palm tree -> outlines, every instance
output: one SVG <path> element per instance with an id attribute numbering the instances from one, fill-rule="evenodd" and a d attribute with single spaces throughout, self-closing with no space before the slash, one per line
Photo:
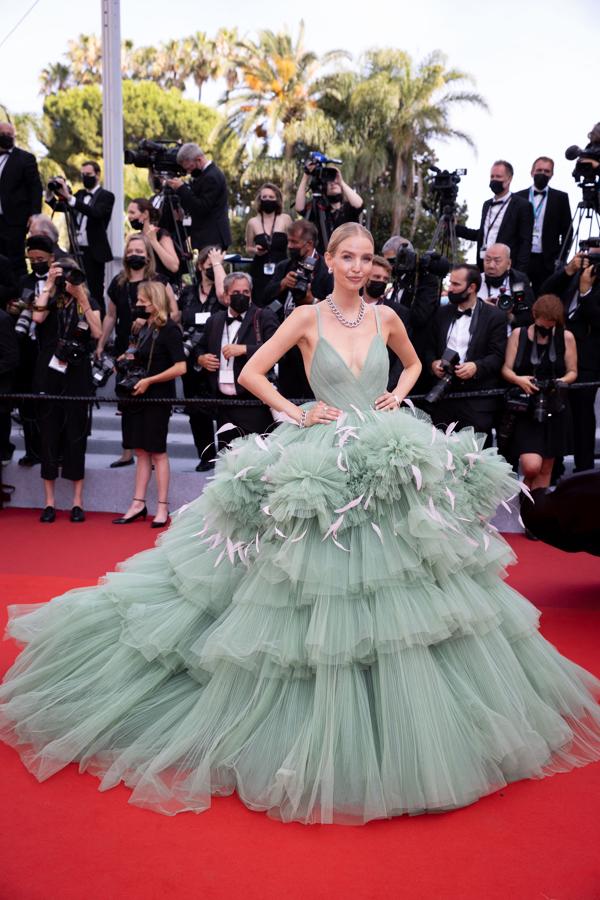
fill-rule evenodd
<path id="1" fill-rule="evenodd" d="M 73 86 L 71 70 L 68 65 L 58 62 L 49 65 L 42 69 L 39 77 L 40 83 L 40 93 L 44 96 L 48 96 Z"/>
<path id="2" fill-rule="evenodd" d="M 317 78 L 324 66 L 348 55 L 336 49 L 320 57 L 304 48 L 304 24 L 302 21 L 296 41 L 289 32 L 260 31 L 256 42 L 247 39 L 239 42 L 234 60 L 239 70 L 240 84 L 229 91 L 224 101 L 227 118 L 220 136 L 234 130 L 241 138 L 258 141 L 265 153 L 274 139 L 281 142 L 286 175 L 284 194 L 290 191 L 289 165 L 293 157 L 294 146 L 304 125 L 308 125 L 312 116 L 316 114 L 319 94 Z"/>
<path id="3" fill-rule="evenodd" d="M 82 35 L 76 40 L 69 41 L 66 55 L 69 62 L 73 80 L 76 85 L 101 83 L 102 77 L 102 47 L 100 39 L 95 35 Z"/>

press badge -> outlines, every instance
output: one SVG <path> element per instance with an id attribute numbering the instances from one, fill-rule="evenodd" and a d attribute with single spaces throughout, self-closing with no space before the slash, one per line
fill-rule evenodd
<path id="1" fill-rule="evenodd" d="M 195 322 L 194 320 L 195 325 L 204 325 L 210 316 L 210 312 L 196 312 L 195 315 Z"/>
<path id="2" fill-rule="evenodd" d="M 66 374 L 68 363 L 60 360 L 54 354 L 50 360 L 48 366 L 52 369 L 62 374 Z"/>
<path id="3" fill-rule="evenodd" d="M 479 255 L 482 260 L 485 258 L 486 249 L 488 248 L 484 247 L 481 247 L 480 250 Z"/>
<path id="4" fill-rule="evenodd" d="M 265 275 L 273 275 L 275 270 L 275 264 L 272 262 L 268 262 L 263 265 L 263 271 Z"/>
<path id="5" fill-rule="evenodd" d="M 187 215 L 182 219 L 182 225 L 187 228 L 191 228 L 192 221 L 191 216 Z"/>

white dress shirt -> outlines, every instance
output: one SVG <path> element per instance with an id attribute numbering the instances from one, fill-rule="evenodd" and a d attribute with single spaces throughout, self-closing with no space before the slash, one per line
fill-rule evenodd
<path id="1" fill-rule="evenodd" d="M 80 247 L 89 247 L 87 232 L 88 217 L 79 211 L 77 221 L 77 241 Z M 87 192 L 83 199 L 83 203 L 86 205 L 90 205 L 93 195 L 100 189 L 100 185 L 98 183 L 94 188 Z M 77 199 L 73 196 L 68 199 L 69 206 L 73 207 Z"/>
<path id="2" fill-rule="evenodd" d="M 450 327 L 447 338 L 447 347 L 459 353 L 460 363 L 464 363 L 468 349 L 470 340 L 470 328 L 472 321 L 472 316 L 463 315 L 456 319 Z"/>
<path id="3" fill-rule="evenodd" d="M 496 243 L 499 230 L 501 226 L 504 216 L 509 205 L 512 194 L 508 193 L 507 195 L 499 200 L 494 199 L 489 207 L 484 221 L 483 234 L 483 243 L 481 249 L 481 255 L 482 259 L 486 249 Z"/>
<path id="4" fill-rule="evenodd" d="M 223 354 L 223 347 L 228 344 L 236 343 L 238 334 L 245 315 L 241 314 L 237 320 L 228 325 L 225 321 L 222 335 L 218 386 L 221 393 L 231 396 L 235 396 L 237 392 L 234 375 L 234 365 L 235 357 L 231 357 L 228 361 Z"/>
<path id="5" fill-rule="evenodd" d="M 545 214 L 547 205 L 548 191 L 548 187 L 544 188 L 543 195 L 533 196 L 536 189 L 533 185 L 529 192 L 529 200 L 533 208 L 534 222 L 532 234 L 532 240 L 531 253 L 542 253 L 542 233 Z"/>

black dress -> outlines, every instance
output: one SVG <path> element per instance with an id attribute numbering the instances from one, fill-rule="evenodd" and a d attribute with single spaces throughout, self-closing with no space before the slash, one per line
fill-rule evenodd
<path id="1" fill-rule="evenodd" d="M 119 356 L 128 349 L 133 319 L 133 310 L 136 305 L 138 289 L 141 282 L 119 282 L 119 274 L 112 279 L 106 292 L 116 308 L 115 339 L 115 344 L 114 348 L 115 356 Z M 163 276 L 158 274 L 152 279 L 165 284 L 168 280 Z"/>
<path id="2" fill-rule="evenodd" d="M 256 235 L 255 240 L 260 237 L 265 239 L 269 248 L 267 254 L 257 254 L 253 259 L 249 270 L 253 280 L 253 302 L 258 306 L 265 306 L 264 291 L 273 278 L 274 268 L 277 263 L 286 258 L 288 241 L 286 232 L 275 231 L 271 234 L 263 233 Z M 267 272 L 264 271 L 267 266 Z"/>
<path id="3" fill-rule="evenodd" d="M 66 307 L 60 300 L 56 303 L 52 302 L 45 320 L 37 325 L 38 351 L 33 385 L 36 393 L 93 397 L 91 358 L 94 342 L 84 315 L 78 312 L 77 303 L 73 298 Z M 59 473 L 59 460 L 62 455 L 62 476 L 68 480 L 78 481 L 84 478 L 85 456 L 88 435 L 91 423 L 91 408 L 89 402 L 40 401 L 38 405 L 38 419 L 41 441 L 41 478 L 55 480 Z M 58 344 L 61 339 L 67 342 L 76 342 L 80 348 L 77 359 L 68 362 L 64 371 L 58 371 L 55 357 Z M 93 310 L 98 310 L 98 303 L 91 296 L 89 302 Z"/>
<path id="4" fill-rule="evenodd" d="M 123 446 L 127 449 L 141 449 L 149 453 L 166 453 L 166 446 L 169 420 L 171 413 L 171 404 L 132 403 L 125 401 L 122 405 L 123 419 Z M 169 318 L 163 327 L 157 329 L 145 326 L 140 333 L 135 354 L 136 362 L 145 367 L 149 376 L 159 374 L 178 362 L 185 361 L 182 333 L 179 327 Z M 150 385 L 143 397 L 148 399 L 155 398 L 176 398 L 175 380 Z"/>
<path id="5" fill-rule="evenodd" d="M 533 414 L 535 395 L 530 402 L 528 411 L 517 416 L 511 443 L 511 451 L 517 457 L 525 453 L 539 454 L 544 460 L 562 456 L 566 451 L 568 432 L 568 410 L 548 415 L 542 423 L 535 420 Z M 556 360 L 553 364 L 549 358 L 549 344 L 538 344 L 540 360 L 537 365 L 532 364 L 531 358 L 533 343 L 527 335 L 527 328 L 521 329 L 514 370 L 517 375 L 534 375 L 538 380 L 559 379 L 566 373 L 564 329 L 557 327 L 555 333 Z"/>

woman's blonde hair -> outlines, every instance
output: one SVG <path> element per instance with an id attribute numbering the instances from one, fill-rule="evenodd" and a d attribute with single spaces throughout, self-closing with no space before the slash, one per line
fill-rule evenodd
<path id="1" fill-rule="evenodd" d="M 336 251 L 342 242 L 351 237 L 356 236 L 365 237 L 374 246 L 374 240 L 372 235 L 369 230 L 360 224 L 355 222 L 350 222 L 339 226 L 333 232 L 329 240 L 327 247 L 327 252 L 334 255 Z"/>
<path id="2" fill-rule="evenodd" d="M 139 298 L 141 293 L 151 304 L 155 314 L 155 320 L 156 324 L 159 328 L 164 326 L 169 318 L 170 313 L 169 300 L 165 285 L 158 281 L 143 281 L 139 283 L 137 298 Z"/>
<path id="3" fill-rule="evenodd" d="M 127 254 L 131 243 L 135 241 L 141 241 L 144 245 L 147 257 L 147 263 L 143 270 L 143 277 L 145 281 L 154 277 L 156 273 L 156 266 L 154 252 L 150 243 L 144 234 L 136 233 L 132 233 L 126 238 L 123 256 L 123 269 L 119 274 L 117 280 L 118 284 L 122 285 L 129 280 L 133 271 L 127 263 Z"/>

